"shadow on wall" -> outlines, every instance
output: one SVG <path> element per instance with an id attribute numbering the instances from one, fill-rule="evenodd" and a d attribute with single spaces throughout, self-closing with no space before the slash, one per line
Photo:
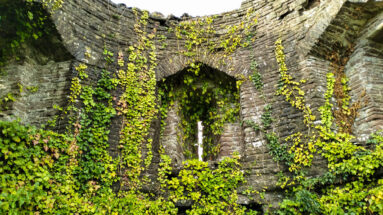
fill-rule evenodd
<path id="1" fill-rule="evenodd" d="M 0 104 L 0 119 L 10 121 L 20 117 L 22 124 L 29 124 L 40 126 L 53 118 L 59 112 L 52 107 L 55 105 L 65 105 L 70 86 L 70 82 L 72 62 L 73 57 L 64 46 L 60 36 L 47 11 L 43 9 L 42 4 L 31 4 L 21 1 L 6 1 L 6 3 L 0 3 L 0 10 L 1 17 L 0 28 L 0 90 L 0 101 L 5 96 L 12 96 L 13 100 L 5 104 Z"/>

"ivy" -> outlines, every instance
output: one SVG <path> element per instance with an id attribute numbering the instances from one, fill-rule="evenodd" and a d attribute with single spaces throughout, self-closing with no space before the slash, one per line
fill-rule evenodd
<path id="1" fill-rule="evenodd" d="M 294 195 L 293 200 L 288 199 L 283 201 L 280 206 L 281 210 L 277 212 L 281 215 L 294 214 L 318 214 L 322 211 L 320 210 L 321 204 L 319 203 L 319 199 L 317 195 L 307 190 L 303 189 L 300 190 L 295 192 Z"/>
<path id="2" fill-rule="evenodd" d="M 43 9 L 48 8 L 52 8 L 49 10 L 53 13 L 61 7 L 63 3 L 63 0 L 43 0 L 42 3 L 43 7 L 33 3 L 32 0 L 23 1 L 19 0 L 7 1 L 0 5 L 0 10 L 1 14 L 0 25 L 1 38 L 0 47 L 2 47 L 0 50 L 0 74 L 4 72 L 1 71 L 8 61 L 13 58 L 20 61 L 22 46 L 23 44 L 32 42 L 42 38 L 45 35 L 51 34 L 53 30 L 49 24 L 48 16 L 50 15 Z"/>
<path id="3" fill-rule="evenodd" d="M 277 61 L 279 65 L 279 69 L 281 81 L 283 83 L 282 87 L 277 90 L 277 95 L 283 95 L 286 101 L 288 102 L 294 107 L 303 112 L 304 116 L 304 123 L 310 125 L 315 120 L 315 116 L 313 115 L 311 110 L 309 106 L 307 106 L 305 100 L 304 95 L 305 95 L 304 91 L 300 87 L 300 85 L 306 83 L 306 80 L 294 81 L 292 76 L 288 72 L 287 65 L 286 67 L 285 61 L 284 48 L 282 45 L 282 40 L 278 39 L 275 44 L 276 45 L 275 52 Z"/>
<path id="4" fill-rule="evenodd" d="M 221 60 L 220 63 L 225 64 L 227 60 L 231 60 L 230 55 L 240 47 L 246 47 L 249 45 L 245 39 L 250 37 L 253 28 L 257 23 L 253 10 L 249 10 L 244 19 L 239 25 L 225 26 L 220 27 L 227 29 L 226 33 L 217 38 L 212 37 L 217 34 L 213 27 L 216 17 L 212 17 L 198 18 L 181 22 L 177 25 L 173 26 L 169 30 L 174 33 L 178 41 L 178 53 L 189 59 L 187 65 L 187 73 L 182 78 L 183 83 L 176 86 L 172 83 L 167 82 L 160 87 L 162 124 L 164 125 L 164 119 L 166 118 L 168 109 L 173 107 L 177 100 L 179 107 L 178 114 L 182 119 L 181 127 L 182 131 L 179 138 L 183 144 L 184 152 L 187 158 L 195 158 L 196 146 L 194 138 L 196 131 L 196 125 L 198 121 L 203 121 L 205 133 L 210 134 L 204 137 L 204 159 L 213 159 L 218 155 L 220 146 L 215 143 L 216 137 L 222 133 L 224 124 L 237 121 L 237 117 L 239 114 L 239 88 L 243 80 L 239 77 L 235 87 L 230 83 L 219 83 L 214 90 L 209 89 L 210 81 L 202 82 L 200 81 L 210 77 L 212 74 L 206 74 L 202 70 L 203 63 L 199 62 L 199 57 L 203 55 L 218 55 Z M 161 40 L 166 36 L 160 36 Z M 201 84 L 202 88 L 196 86 Z M 226 96 L 232 94 L 234 96 Z"/>
<path id="5" fill-rule="evenodd" d="M 53 13 L 57 11 L 57 10 L 61 8 L 64 2 L 64 0 L 42 0 L 39 2 L 41 2 L 44 8 L 49 8 L 52 14 Z M 26 0 L 27 2 L 31 3 L 34 1 L 32 0 Z"/>
<path id="6" fill-rule="evenodd" d="M 179 53 L 192 59 L 190 63 L 195 63 L 199 56 L 211 54 L 217 54 L 224 59 L 221 63 L 225 64 L 225 58 L 230 58 L 229 56 L 240 47 L 246 47 L 249 45 L 249 41 L 254 41 L 253 29 L 258 23 L 254 9 L 250 8 L 247 12 L 243 20 L 237 25 L 220 25 L 219 28 L 226 29 L 227 33 L 223 34 L 218 38 L 214 38 L 217 33 L 214 27 L 216 16 L 210 17 L 199 18 L 183 21 L 169 29 L 170 31 L 174 33 L 177 39 L 184 42 L 183 48 L 179 47 Z"/>
<path id="7" fill-rule="evenodd" d="M 280 144 L 278 136 L 274 133 L 269 133 L 267 134 L 266 135 L 266 139 L 268 143 L 267 147 L 269 148 L 270 152 L 270 153 L 275 161 L 280 161 L 285 163 L 289 166 L 292 162 L 292 157 L 293 159 L 294 154 L 290 153 L 287 153 L 287 146 L 284 144 Z"/>
<path id="8" fill-rule="evenodd" d="M 250 77 L 251 81 L 253 82 L 255 87 L 257 90 L 261 90 L 263 88 L 264 84 L 263 84 L 261 75 L 258 70 L 257 68 L 258 66 L 257 62 L 254 59 L 251 63 L 251 64 L 250 68 L 253 73 Z"/>
<path id="9" fill-rule="evenodd" d="M 189 160 L 184 163 L 184 167 L 179 174 L 179 176 L 169 179 L 167 187 L 169 191 L 170 199 L 175 203 L 179 201 L 192 201 L 192 208 L 186 211 L 187 214 L 245 214 L 245 208 L 238 204 L 237 187 L 244 182 L 244 176 L 239 164 L 238 157 L 226 158 L 218 164 L 217 170 L 209 168 L 208 163 L 196 160 Z M 254 213 L 254 211 L 247 211 L 250 213 Z"/>
<path id="10" fill-rule="evenodd" d="M 290 136 L 285 140 L 293 143 L 288 153 L 295 155 L 293 160 L 288 169 L 296 174 L 290 184 L 294 196 L 284 200 L 280 206 L 279 214 L 300 214 L 304 213 L 319 214 L 374 214 L 381 210 L 382 206 L 381 198 L 374 195 L 380 195 L 381 181 L 373 177 L 375 173 L 382 165 L 382 134 L 373 134 L 369 142 L 374 143 L 375 147 L 371 149 L 356 145 L 351 141 L 355 138 L 350 134 L 350 124 L 338 122 L 341 117 L 349 123 L 354 121 L 360 101 L 352 105 L 349 102 L 347 82 L 342 70 L 342 66 L 338 67 L 335 72 L 327 74 L 327 90 L 324 96 L 326 102 L 318 110 L 321 116 L 321 124 L 313 127 L 310 116 L 311 112 L 307 107 L 303 98 L 293 94 L 304 95 L 299 87 L 300 83 L 293 81 L 287 70 L 284 60 L 283 48 L 279 39 L 276 43 L 276 54 L 280 69 L 283 86 L 278 90 L 278 94 L 283 95 L 290 104 L 304 113 L 304 122 L 307 126 L 308 130 L 312 129 L 310 138 L 302 138 L 303 134 L 297 133 Z M 328 162 L 328 173 L 322 177 L 307 180 L 306 176 L 301 170 L 303 166 L 309 167 L 315 151 L 318 151 Z M 307 189 L 312 189 L 319 184 L 330 184 L 318 195 Z M 341 177 L 344 181 L 341 186 L 332 185 L 336 177 Z M 335 94 L 339 110 L 334 110 L 331 100 Z M 282 187 L 284 189 L 290 178 L 282 178 Z M 336 122 L 340 129 L 337 132 L 333 126 Z M 352 115 L 349 111 L 349 105 L 354 110 Z M 300 197 L 304 190 L 305 198 Z"/>
<path id="11" fill-rule="evenodd" d="M 17 83 L 17 87 L 18 89 L 13 92 L 14 93 L 10 92 L 0 98 L 0 112 L 8 110 L 12 104 L 18 100 L 20 98 L 25 95 L 28 95 L 36 93 L 38 90 L 38 86 L 24 86 L 19 83 Z"/>
<path id="12" fill-rule="evenodd" d="M 306 80 L 294 81 L 294 78 L 289 74 L 288 69 L 286 65 L 285 60 L 284 48 L 282 44 L 282 40 L 278 39 L 275 43 L 275 51 L 276 59 L 279 65 L 280 79 L 280 86 L 277 91 L 277 95 L 282 95 L 285 99 L 285 101 L 289 102 L 291 106 L 297 109 L 303 113 L 303 123 L 306 125 L 308 132 L 307 134 L 303 134 L 299 132 L 291 135 L 284 140 L 286 141 L 290 141 L 291 148 L 289 149 L 289 153 L 294 155 L 294 161 L 289 167 L 290 172 L 298 172 L 304 167 L 310 167 L 312 160 L 314 156 L 313 155 L 316 151 L 315 143 L 317 135 L 314 131 L 311 130 L 313 126 L 313 122 L 316 118 L 313 114 L 311 108 L 307 105 L 304 97 L 305 95 L 304 91 L 301 88 L 301 84 L 306 83 Z"/>
<path id="13" fill-rule="evenodd" d="M 158 179 L 161 196 L 141 192 L 142 185 L 151 182 L 143 177 L 143 171 L 152 164 L 153 153 L 152 140 L 148 138 L 149 129 L 158 112 L 155 71 L 157 64 L 156 46 L 153 40 L 156 36 L 156 29 L 149 33 L 147 29 L 150 14 L 146 11 L 141 12 L 133 9 L 137 21 L 133 28 L 137 38 L 126 52 L 108 50 L 105 44 L 104 53 L 105 68 L 99 71 L 83 63 L 75 65 L 76 75 L 72 78 L 67 107 L 54 106 L 63 115 L 55 119 L 68 118 L 67 130 L 63 135 L 51 131 L 22 126 L 17 122 L 10 123 L 0 122 L 1 132 L 0 139 L 1 155 L 0 153 L 2 193 L 0 197 L 0 213 L 9 214 L 40 213 L 55 214 L 127 214 L 177 214 L 177 199 L 169 197 L 180 189 L 193 190 L 178 197 L 195 201 L 189 214 L 213 214 L 230 212 L 237 214 L 244 214 L 245 208 L 237 203 L 238 197 L 236 190 L 244 180 L 237 157 L 223 160 L 216 168 L 208 167 L 207 163 L 190 160 L 176 177 L 180 182 L 179 188 L 171 184 L 171 161 L 161 147 Z M 219 136 L 225 122 L 236 122 L 239 111 L 238 92 L 242 80 L 228 84 L 221 83 L 217 89 L 211 88 L 205 82 L 200 90 L 196 90 L 194 84 L 206 75 L 201 70 L 201 65 L 194 57 L 189 64 L 189 74 L 184 81 L 188 89 L 192 89 L 194 94 L 208 101 L 200 101 L 196 104 L 209 104 L 214 102 L 217 106 L 209 106 L 207 113 L 208 132 Z M 213 35 L 213 28 L 197 27 L 204 22 L 211 26 L 214 20 L 208 18 L 204 21 L 192 22 L 193 27 L 181 24 L 179 29 L 183 28 L 182 35 L 187 37 L 184 47 L 189 50 L 183 54 L 190 57 L 197 56 L 196 48 L 202 47 L 207 43 L 211 45 L 210 50 L 224 48 L 225 55 L 230 55 L 239 47 L 247 46 L 244 38 L 251 39 L 250 31 L 257 21 L 249 22 L 254 17 L 249 12 L 246 18 L 246 23 L 227 27 L 229 32 L 218 46 L 212 45 L 217 41 L 201 38 Z M 13 50 L 19 48 L 21 43 L 41 38 L 48 29 L 46 25 L 48 14 L 21 7 L 16 12 L 21 23 L 21 33 L 16 35 Z M 122 127 L 116 157 L 109 155 L 109 136 L 112 119 L 118 115 L 122 118 Z M 59 9 L 64 1 L 58 0 L 41 0 L 42 6 L 52 12 Z M 190 94 L 182 97 L 185 105 L 181 107 L 187 110 L 194 101 Z M 172 103 L 172 97 L 165 88 L 162 100 Z M 218 147 L 211 144 L 205 144 L 209 153 L 217 152 Z M 166 48 L 167 37 L 159 35 L 161 48 Z M 1 102 L 15 101 L 15 97 L 9 93 Z M 34 92 L 38 91 L 38 86 L 29 86 L 26 91 Z M 196 114 L 184 116 L 190 121 L 197 120 Z M 193 184 L 188 180 L 199 175 L 199 181 Z M 85 57 L 90 58 L 92 51 L 86 47 Z M 26 5 L 34 9 L 37 5 L 28 0 Z M 161 107 L 161 114 L 165 114 L 169 105 Z M 92 83 L 91 79 L 96 77 L 98 82 Z M 118 95 L 112 94 L 115 90 L 122 93 Z M 3 49 L 6 56 L 10 56 L 7 50 Z M 7 18 L 12 16 L 12 12 L 8 12 Z M 117 71 L 113 75 L 110 71 Z M 55 120 L 50 124 L 54 126 Z"/>
<path id="14" fill-rule="evenodd" d="M 152 201 L 148 195 L 122 191 L 117 195 L 112 191 L 110 182 L 114 182 L 116 170 L 112 168 L 102 151 L 85 152 L 84 147 L 88 144 L 79 138 L 95 132 L 89 128 L 84 128 L 82 124 L 77 126 L 74 137 L 33 128 L 20 126 L 18 122 L 0 122 L 1 133 L 0 144 L 1 168 L 2 190 L 0 212 L 14 214 L 29 212 L 38 213 L 89 213 L 96 214 L 115 213 L 122 214 L 128 210 L 133 214 L 176 214 L 177 210 L 174 205 L 181 199 L 194 201 L 192 208 L 187 214 L 224 214 L 228 211 L 235 214 L 244 214 L 245 208 L 237 203 L 236 189 L 245 180 L 237 157 L 224 159 L 216 169 L 211 169 L 206 162 L 191 160 L 187 162 L 176 178 L 170 178 L 171 171 L 170 160 L 164 153 L 161 157 L 163 160 L 160 165 L 159 179 L 162 185 L 169 193 L 169 201 L 160 197 Z M 91 175 L 101 167 L 110 167 L 100 174 Z M 101 142 L 94 141 L 93 149 L 102 149 Z M 95 156 L 92 160 L 84 155 Z M 87 169 L 91 163 L 94 170 Z M 190 191 L 186 193 L 178 192 L 181 190 Z M 96 118 L 92 123 L 98 123 Z"/>
<path id="15" fill-rule="evenodd" d="M 152 154 L 152 140 L 147 138 L 150 126 L 157 113 L 155 69 L 157 65 L 156 48 L 152 40 L 155 36 L 155 29 L 149 34 L 145 31 L 149 16 L 147 11 L 144 11 L 140 17 L 137 10 L 134 10 L 136 20 L 135 31 L 139 38 L 135 45 L 129 47 L 127 62 L 125 62 L 123 52 L 118 52 L 118 64 L 120 67 L 117 74 L 118 84 L 123 90 L 122 95 L 118 98 L 117 105 L 117 114 L 123 116 L 123 126 L 120 137 L 120 148 L 122 161 L 119 166 L 123 171 L 123 182 L 122 186 L 126 186 L 133 190 L 139 190 L 141 183 L 140 173 L 144 170 L 143 164 L 147 167 L 151 164 Z M 108 64 L 112 64 L 113 53 L 105 49 L 104 53 L 105 59 Z M 145 161 L 142 160 L 142 150 L 145 143 L 148 152 Z"/>
<path id="16" fill-rule="evenodd" d="M 112 100 L 112 96 L 108 93 L 108 89 L 111 84 L 110 75 L 107 71 L 103 71 L 102 76 L 95 89 L 89 86 L 85 86 L 80 96 L 84 105 L 84 110 L 81 114 L 78 124 L 79 128 L 79 135 L 76 137 L 81 154 L 78 167 L 74 172 L 78 175 L 79 187 L 84 190 L 89 189 L 88 186 L 110 187 L 117 179 L 115 169 L 117 168 L 108 152 L 109 145 L 108 142 L 109 127 L 112 117 L 116 115 L 116 111 L 113 107 Z"/>
<path id="17" fill-rule="evenodd" d="M 8 106 L 12 103 L 16 101 L 16 99 L 18 96 L 11 93 L 9 93 L 5 95 L 0 98 L 0 112 L 8 109 L 9 108 Z"/>
<path id="18" fill-rule="evenodd" d="M 349 94 L 350 90 L 352 90 L 348 86 L 348 79 L 345 74 L 344 69 L 345 69 L 345 65 L 348 61 L 348 57 L 351 53 L 352 49 L 347 49 L 342 58 L 339 53 L 334 53 L 328 57 L 331 62 L 332 67 L 335 81 L 333 88 L 337 106 L 339 109 L 334 110 L 333 112 L 335 120 L 340 132 L 348 133 L 352 133 L 352 128 L 355 120 L 358 115 L 358 111 L 362 106 L 362 100 L 361 98 L 365 95 L 365 91 L 362 92 L 359 99 L 355 102 L 351 104 L 351 98 Z"/>
<path id="19" fill-rule="evenodd" d="M 155 72 L 157 65 L 157 48 L 153 41 L 156 37 L 161 49 L 167 48 L 167 36 L 157 34 L 157 29 L 148 32 L 149 12 L 133 9 L 136 18 L 134 28 L 137 40 L 125 51 L 108 50 L 105 45 L 104 52 L 105 68 L 96 74 L 85 63 L 76 65 L 76 76 L 72 78 L 67 107 L 57 107 L 69 119 L 67 133 L 60 134 L 47 130 L 21 126 L 19 122 L 0 122 L 0 175 L 1 179 L 0 214 L 127 214 L 178 214 L 177 204 L 191 202 L 191 207 L 186 214 L 257 214 L 238 204 L 237 188 L 246 183 L 238 155 L 223 159 L 215 168 L 205 162 L 194 160 L 196 122 L 202 120 L 207 133 L 211 135 L 204 139 L 204 160 L 214 159 L 220 150 L 214 139 L 222 133 L 224 124 L 238 122 L 239 110 L 239 90 L 245 77 L 237 77 L 236 81 L 221 80 L 218 84 L 200 61 L 200 56 L 209 55 L 219 58 L 221 65 L 229 65 L 232 55 L 237 49 L 248 47 L 254 39 L 253 29 L 258 22 L 251 8 L 238 25 L 223 26 L 215 22 L 216 17 L 199 18 L 183 21 L 169 28 L 169 34 L 174 33 L 179 44 L 178 53 L 188 60 L 186 69 L 178 81 L 164 80 L 157 90 Z M 265 102 L 264 110 L 259 122 L 245 121 L 249 126 L 265 135 L 269 151 L 276 162 L 282 162 L 288 166 L 292 176 L 280 175 L 279 185 L 288 192 L 287 197 L 280 205 L 279 214 L 379 214 L 383 209 L 383 181 L 375 176 L 383 163 L 383 138 L 381 133 L 372 134 L 367 147 L 355 144 L 351 129 L 361 102 L 352 103 L 349 94 L 348 80 L 343 71 L 347 57 L 332 56 L 334 71 L 327 74 L 327 90 L 324 96 L 325 102 L 318 110 L 321 118 L 321 124 L 314 124 L 316 118 L 306 101 L 302 86 L 307 80 L 296 81 L 287 68 L 282 40 L 278 40 L 275 45 L 275 52 L 280 74 L 280 82 L 277 94 L 303 114 L 303 123 L 309 131 L 295 133 L 282 140 L 272 131 L 273 126 L 272 107 L 264 96 L 262 77 L 253 58 L 250 66 L 251 80 Z M 23 43 L 40 39 L 51 30 L 47 24 L 48 14 L 29 0 L 12 2 L 6 7 L 1 7 L 0 31 L 10 40 L 1 40 L 1 66 L 18 52 Z M 148 138 L 150 126 L 160 110 L 162 127 L 169 108 L 174 108 L 177 103 L 181 119 L 182 136 L 187 159 L 178 173 L 172 168 L 172 161 L 161 145 L 159 149 L 160 159 L 158 164 L 157 193 L 143 193 L 140 188 L 152 182 L 142 175 L 153 163 L 153 140 Z M 109 155 L 109 136 L 112 119 L 118 115 L 123 119 L 116 157 Z M 312 163 L 315 153 L 322 155 L 328 163 L 328 173 L 311 179 L 305 171 Z M 7 94 L 0 98 L 0 106 L 3 111 L 24 92 L 33 93 L 38 92 L 38 86 L 19 86 L 19 92 Z M 41 0 L 42 6 L 52 12 L 59 9 L 64 2 L 60 0 Z M 217 24 L 226 32 L 218 35 L 214 28 Z M 98 81 L 90 85 L 90 77 L 97 77 Z M 87 48 L 85 56 L 91 58 L 91 51 Z M 248 194 L 257 192 L 246 190 Z M 264 193 L 258 191 L 262 199 Z M 333 97 L 337 106 L 331 102 Z"/>
<path id="20" fill-rule="evenodd" d="M 257 131 L 260 130 L 263 132 L 267 132 L 271 127 L 274 120 L 272 117 L 272 107 L 270 104 L 266 104 L 268 105 L 265 105 L 264 110 L 261 116 L 261 125 L 258 124 L 253 121 L 249 120 L 248 120 L 244 122 L 255 130 L 253 131 Z"/>
<path id="21" fill-rule="evenodd" d="M 215 75 L 204 72 L 192 73 L 186 70 L 180 80 L 173 80 L 166 81 L 160 86 L 161 92 L 161 99 L 163 114 L 165 118 L 167 109 L 173 106 L 177 101 L 179 108 L 178 113 L 181 117 L 182 135 L 181 140 L 184 145 L 185 155 L 189 158 L 196 158 L 196 144 L 195 135 L 198 121 L 203 121 L 205 137 L 204 140 L 204 153 L 203 157 L 206 159 L 213 159 L 219 153 L 219 145 L 216 144 L 213 136 L 217 136 L 221 134 L 223 130 L 224 123 L 236 122 L 239 112 L 239 92 L 236 87 L 236 83 L 228 79 L 217 80 Z M 199 69 L 202 65 L 196 65 Z M 222 83 L 215 84 L 217 81 Z"/>

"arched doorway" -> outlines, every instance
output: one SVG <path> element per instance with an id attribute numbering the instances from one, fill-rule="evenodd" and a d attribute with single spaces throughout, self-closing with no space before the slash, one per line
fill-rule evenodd
<path id="1" fill-rule="evenodd" d="M 200 158 L 205 161 L 218 159 L 224 156 L 229 156 L 236 151 L 240 151 L 242 131 L 239 121 L 240 104 L 239 103 L 239 92 L 236 79 L 220 71 L 203 64 L 198 63 L 184 69 L 173 75 L 159 82 L 159 92 L 161 99 L 161 114 L 162 128 L 161 143 L 165 149 L 165 151 L 173 160 L 177 164 L 181 164 L 183 160 Z"/>

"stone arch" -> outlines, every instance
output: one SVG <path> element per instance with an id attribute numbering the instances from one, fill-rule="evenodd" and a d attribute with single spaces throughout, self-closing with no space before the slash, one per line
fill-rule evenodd
<path id="1" fill-rule="evenodd" d="M 188 67 L 188 66 L 192 59 L 181 54 L 174 54 L 168 56 L 161 60 L 157 68 L 157 72 L 156 76 L 158 80 L 174 75 L 180 71 L 181 71 Z M 220 55 L 216 54 L 211 54 L 209 55 L 202 55 L 197 57 L 194 61 L 199 62 L 214 69 L 218 70 L 224 73 L 229 76 L 234 77 L 236 76 L 238 69 L 236 68 L 237 64 L 232 62 L 232 60 L 228 60 Z"/>
<path id="2" fill-rule="evenodd" d="M 165 123 L 163 134 L 160 139 L 160 144 L 164 147 L 165 151 L 172 159 L 174 164 L 179 165 L 184 161 L 190 158 L 198 158 L 198 151 L 196 151 L 196 145 L 197 133 L 191 133 L 192 135 L 186 135 L 182 126 L 183 121 L 190 120 L 189 115 L 198 114 L 205 127 L 211 125 L 211 120 L 208 115 L 210 109 L 217 109 L 218 114 L 223 109 L 217 106 L 219 101 L 209 97 L 215 89 L 219 88 L 223 85 L 229 86 L 227 89 L 233 90 L 225 96 L 224 100 L 231 101 L 228 103 L 233 109 L 238 107 L 238 111 L 235 115 L 236 119 L 231 121 L 224 121 L 222 128 L 222 133 L 217 135 L 208 128 L 204 132 L 204 138 L 210 138 L 211 142 L 218 149 L 217 154 L 211 153 L 212 147 L 204 140 L 203 146 L 204 150 L 204 160 L 219 160 L 226 156 L 230 156 L 235 152 L 241 153 L 242 149 L 242 127 L 240 121 L 240 106 L 239 91 L 236 87 L 236 79 L 226 73 L 214 68 L 207 64 L 201 63 L 201 69 L 200 73 L 205 73 L 199 78 L 195 84 L 195 88 L 193 95 L 185 99 L 193 105 L 190 109 L 184 105 L 185 100 L 177 97 L 169 107 L 166 117 L 162 119 Z M 174 73 L 171 69 L 166 77 L 160 79 L 163 80 L 158 83 L 159 88 L 163 88 L 164 84 L 168 87 L 172 86 L 171 91 L 165 92 L 177 94 L 182 86 L 185 77 L 190 74 L 187 67 L 179 67 L 172 67 L 180 70 Z M 197 129 L 197 125 L 193 118 L 191 124 Z M 236 92 L 239 97 L 234 97 Z M 186 60 L 179 58 L 176 60 Z M 172 63 L 181 63 L 179 61 Z M 196 129 L 192 132 L 196 132 Z"/>

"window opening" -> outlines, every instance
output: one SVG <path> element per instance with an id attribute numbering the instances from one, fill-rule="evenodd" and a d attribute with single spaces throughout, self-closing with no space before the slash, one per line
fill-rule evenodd
<path id="1" fill-rule="evenodd" d="M 215 160 L 219 157 L 221 148 L 220 141 L 224 131 L 224 125 L 238 122 L 240 106 L 239 103 L 239 91 L 237 87 L 236 79 L 222 72 L 207 66 L 199 63 L 200 69 L 197 73 L 187 68 L 174 75 L 168 77 L 159 83 L 159 93 L 161 97 L 161 110 L 162 120 L 165 124 L 174 126 L 162 126 L 170 130 L 164 130 L 161 142 L 165 149 L 165 152 L 174 160 L 180 163 L 178 158 L 182 158 L 182 160 L 195 159 L 206 161 L 211 160 Z M 177 112 L 176 117 L 173 113 Z M 225 144 L 227 146 L 227 138 Z M 167 153 L 166 148 L 169 150 Z M 225 148 L 231 148 L 230 146 Z"/>
<path id="2" fill-rule="evenodd" d="M 198 159 L 201 161 L 203 161 L 202 154 L 203 156 L 203 126 L 202 121 L 199 121 L 198 124 Z"/>

